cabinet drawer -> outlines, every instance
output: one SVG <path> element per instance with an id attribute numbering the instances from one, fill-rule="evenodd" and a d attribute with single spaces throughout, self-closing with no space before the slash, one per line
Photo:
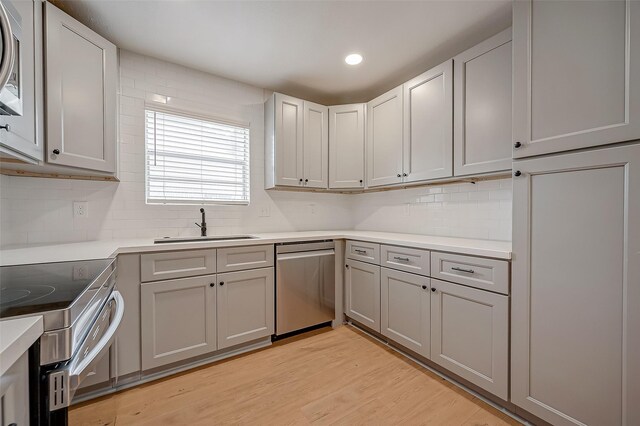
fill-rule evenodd
<path id="1" fill-rule="evenodd" d="M 435 252 L 431 252 L 431 276 L 439 279 L 453 282 L 477 288 L 496 292 L 509 295 L 509 263 L 505 261 L 445 253 Z"/>
<path id="2" fill-rule="evenodd" d="M 227 272 L 251 269 L 270 267 L 274 265 L 274 245 L 261 245 L 259 246 L 252 246 L 217 249 L 217 272 Z"/>
<path id="3" fill-rule="evenodd" d="M 144 282 L 168 279 L 179 278 L 210 274 L 216 273 L 216 249 L 209 249 L 207 250 L 195 250 L 166 252 L 141 255 L 141 281 Z"/>
<path id="4" fill-rule="evenodd" d="M 380 264 L 380 244 L 348 240 L 346 248 L 346 257 L 350 259 L 358 260 L 370 263 Z"/>
<path id="5" fill-rule="evenodd" d="M 430 271 L 430 252 L 426 250 L 416 249 L 396 246 L 382 245 L 381 248 L 381 266 L 417 274 L 428 276 Z"/>

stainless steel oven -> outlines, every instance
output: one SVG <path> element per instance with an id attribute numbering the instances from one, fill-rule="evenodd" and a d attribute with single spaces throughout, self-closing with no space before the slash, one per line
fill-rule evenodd
<path id="1" fill-rule="evenodd" d="M 22 21 L 20 16 L 13 6 L 8 2 L 0 0 L 0 36 L 1 40 L 0 47 L 0 115 L 23 115 L 23 109 L 22 64 L 22 53 L 21 49 L 22 33 Z"/>
<path id="2" fill-rule="evenodd" d="M 44 333 L 29 351 L 29 363 L 30 421 L 32 425 L 63 425 L 67 423 L 67 411 L 76 391 L 83 381 L 109 352 L 124 314 L 123 298 L 116 289 L 117 266 L 115 258 L 93 260 L 7 266 L 0 267 L 0 319 L 39 315 L 43 318 Z"/>

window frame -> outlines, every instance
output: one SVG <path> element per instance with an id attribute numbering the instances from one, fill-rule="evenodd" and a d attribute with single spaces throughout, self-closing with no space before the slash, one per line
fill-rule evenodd
<path id="1" fill-rule="evenodd" d="M 162 106 L 155 104 L 144 103 L 144 127 L 143 131 L 144 135 L 144 178 L 145 204 L 150 205 L 221 205 L 246 206 L 250 205 L 251 193 L 251 129 L 250 122 L 234 119 L 173 107 Z M 227 125 L 245 128 L 248 132 L 247 139 L 247 169 L 246 200 L 239 201 L 233 200 L 185 200 L 175 199 L 165 200 L 149 197 L 149 170 L 146 117 L 147 112 L 162 113 L 197 120 L 212 122 L 216 124 Z"/>

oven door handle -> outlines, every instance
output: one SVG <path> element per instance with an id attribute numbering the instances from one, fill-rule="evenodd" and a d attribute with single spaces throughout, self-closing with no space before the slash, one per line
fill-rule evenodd
<path id="1" fill-rule="evenodd" d="M 70 389 L 75 392 L 75 391 L 82 381 L 90 371 L 86 371 L 96 363 L 101 360 L 105 353 L 113 342 L 123 317 L 125 308 L 123 299 L 120 293 L 116 290 L 114 290 L 107 304 L 113 300 L 115 304 L 115 311 L 111 320 L 109 326 L 100 340 L 87 356 L 77 363 L 72 363 L 68 369 Z"/>

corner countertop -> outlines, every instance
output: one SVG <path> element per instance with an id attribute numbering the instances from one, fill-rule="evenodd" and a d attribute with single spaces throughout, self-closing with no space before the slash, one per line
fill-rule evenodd
<path id="1" fill-rule="evenodd" d="M 487 257 L 507 260 L 511 259 L 511 242 L 396 233 L 369 231 L 339 230 L 337 231 L 299 231 L 272 233 L 251 233 L 256 238 L 240 240 L 204 241 L 154 244 L 152 239 L 106 240 L 57 244 L 10 246 L 0 250 L 0 266 L 95 259 L 113 257 L 119 254 L 136 253 L 243 246 L 316 240 L 321 239 L 348 239 L 432 250 Z"/>
<path id="2" fill-rule="evenodd" d="M 42 316 L 29 316 L 29 317 L 10 319 L 0 321 L 0 376 L 4 375 L 7 370 L 16 362 L 43 333 L 43 320 Z"/>

